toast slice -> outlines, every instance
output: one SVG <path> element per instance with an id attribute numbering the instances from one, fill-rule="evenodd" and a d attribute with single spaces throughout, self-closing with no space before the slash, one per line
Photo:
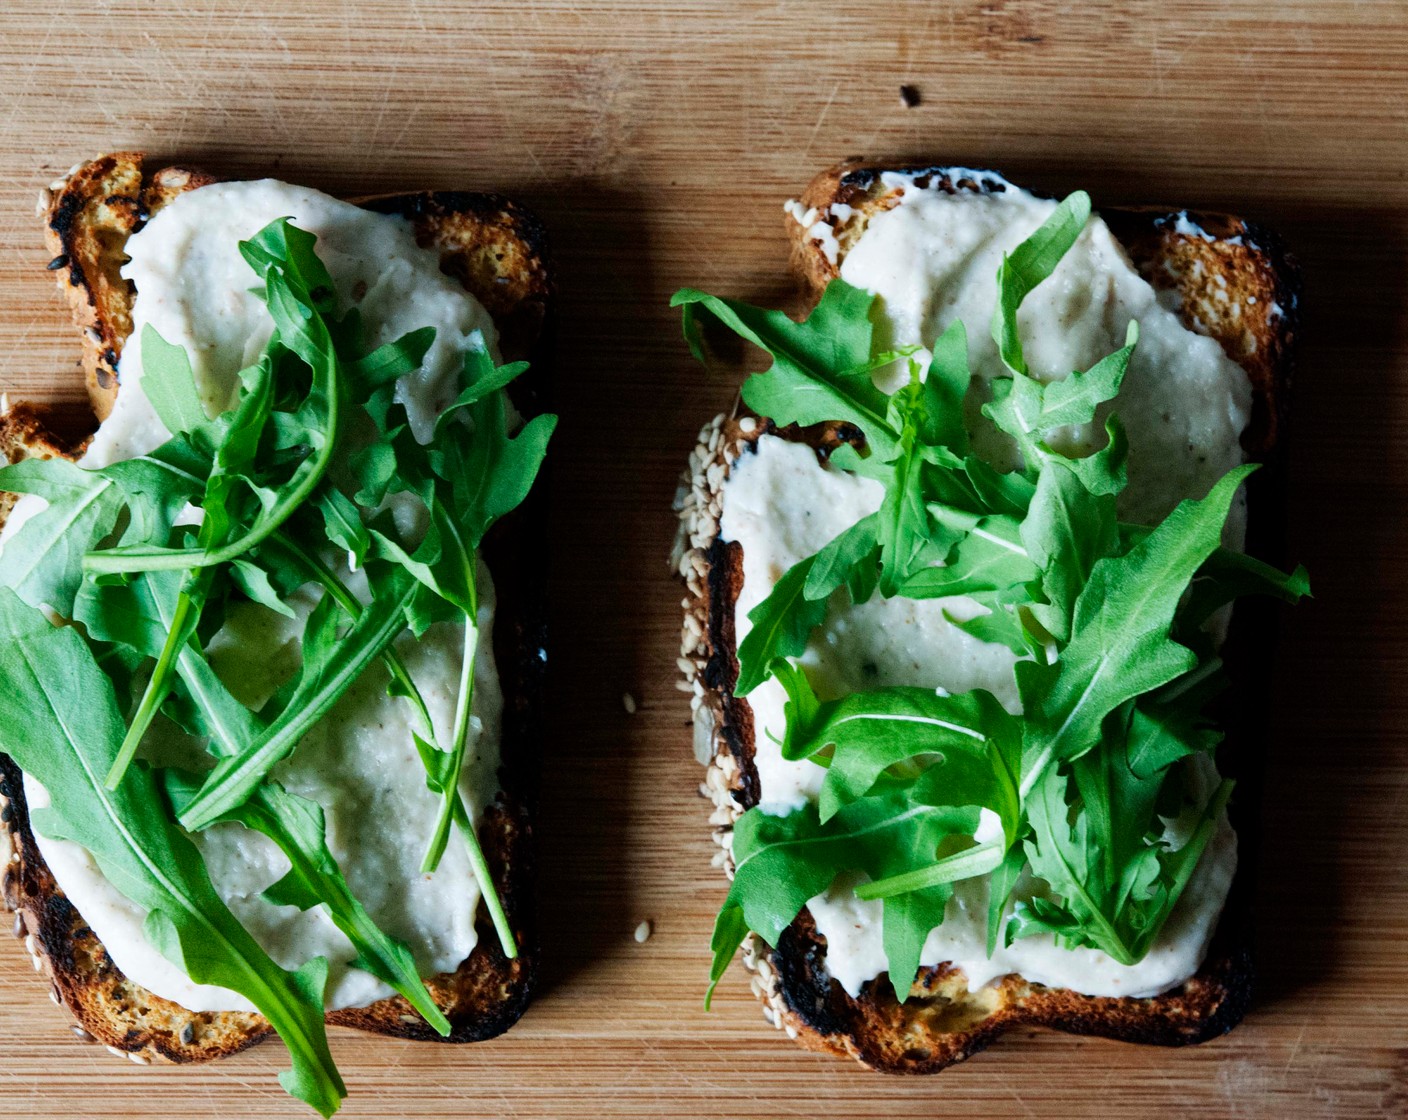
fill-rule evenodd
<path id="1" fill-rule="evenodd" d="M 482 820 L 478 834 L 520 948 L 517 960 L 506 959 L 486 912 L 479 910 L 477 946 L 457 970 L 428 980 L 429 989 L 452 1023 L 451 1043 L 496 1037 L 519 1019 L 530 997 L 535 966 L 531 821 L 544 694 L 543 544 L 542 487 L 499 525 L 485 542 L 485 557 L 495 575 L 499 604 L 493 638 L 505 699 L 502 730 L 501 794 Z M 75 1032 L 135 1061 L 198 1062 L 243 1050 L 273 1033 L 263 1016 L 241 1012 L 193 1012 L 128 981 L 58 887 L 39 853 L 30 825 L 19 768 L 0 754 L 0 817 L 8 850 L 2 894 L 36 969 L 50 981 L 52 998 L 75 1014 Z M 119 390 L 117 363 L 131 327 L 132 289 L 120 275 L 126 239 L 173 196 L 216 181 L 200 171 L 175 166 L 149 172 L 140 153 L 108 154 L 75 168 L 48 198 L 45 231 L 59 285 L 83 334 L 83 367 L 95 418 L 106 417 Z M 411 219 L 420 243 L 440 250 L 443 270 L 459 279 L 495 318 L 506 358 L 532 360 L 532 371 L 509 391 L 517 408 L 526 417 L 544 410 L 553 289 L 543 228 L 535 217 L 498 195 L 455 192 L 427 192 L 359 200 L 362 206 Z M 0 448 L 9 460 L 80 454 L 87 439 L 59 435 L 45 409 L 20 402 L 0 418 Z M 327 1022 L 401 1038 L 442 1040 L 399 994 L 365 1007 L 329 1011 Z"/>
<path id="2" fill-rule="evenodd" d="M 947 965 L 922 968 L 908 1000 L 900 1004 L 883 974 L 851 998 L 827 973 L 824 943 L 805 908 L 774 947 L 751 933 L 742 948 L 754 994 L 765 1003 L 764 1018 L 809 1049 L 850 1055 L 866 1066 L 893 1073 L 934 1073 L 986 1047 L 1009 1027 L 1034 1025 L 1157 1045 L 1192 1044 L 1223 1034 L 1241 1019 L 1249 1002 L 1252 978 L 1247 843 L 1243 840 L 1237 875 L 1206 958 L 1197 974 L 1183 985 L 1156 998 L 1101 998 L 1031 983 L 1014 974 L 971 993 L 962 974 Z M 1282 430 L 1296 334 L 1299 268 L 1273 233 L 1240 218 L 1142 207 L 1101 212 L 1143 277 L 1177 303 L 1184 325 L 1212 337 L 1246 370 L 1254 390 L 1253 417 L 1242 441 L 1249 459 L 1273 460 Z M 719 539 L 722 488 L 733 462 L 766 431 L 829 452 L 849 435 L 840 425 L 778 431 L 765 417 L 719 416 L 702 430 L 680 488 L 681 537 L 674 562 L 687 587 L 680 664 L 693 699 L 695 754 L 708 766 L 706 788 L 714 804 L 716 862 L 732 875 L 732 823 L 759 800 L 751 709 L 731 694 L 738 672 L 733 616 L 743 579 L 742 546 Z M 810 304 L 815 302 L 873 216 L 898 204 L 898 189 L 883 176 L 887 170 L 913 176 L 917 186 L 949 192 L 1005 190 L 999 176 L 938 166 L 894 166 L 847 159 L 814 178 L 800 204 L 832 228 L 823 245 L 813 220 L 788 220 L 792 269 Z M 1256 705 L 1268 621 L 1265 608 L 1254 601 L 1240 605 L 1225 651 L 1238 679 L 1239 705 L 1227 713 L 1228 739 L 1218 756 L 1221 771 L 1240 780 L 1234 825 L 1255 805 Z M 1250 484 L 1249 542 L 1256 554 L 1277 559 L 1274 528 L 1277 484 L 1275 470 L 1261 472 Z"/>

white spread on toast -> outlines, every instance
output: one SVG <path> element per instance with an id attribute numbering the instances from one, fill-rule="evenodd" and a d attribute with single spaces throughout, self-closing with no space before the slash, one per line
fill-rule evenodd
<path id="1" fill-rule="evenodd" d="M 1185 497 L 1202 497 L 1222 474 L 1243 461 L 1239 438 L 1250 417 L 1251 389 L 1245 373 L 1213 340 L 1188 331 L 1135 271 L 1103 222 L 1095 216 L 1055 272 L 1023 302 L 1018 318 L 1032 374 L 1050 380 L 1087 367 L 1123 344 L 1127 322 L 1138 319 L 1141 338 L 1115 407 L 1129 434 L 1129 482 L 1120 504 L 1123 518 L 1152 523 Z M 929 345 L 957 318 L 966 325 L 975 387 L 969 404 L 969 426 L 980 452 L 1007 466 L 1015 452 L 978 412 L 988 382 L 1004 371 L 990 335 L 1000 257 L 1036 229 L 1056 205 L 1011 186 L 996 195 L 918 190 L 906 179 L 899 205 L 874 217 L 841 263 L 841 277 L 875 293 L 878 345 Z M 1184 896 L 1146 958 L 1129 967 L 1094 949 L 1060 949 L 1050 936 L 1025 938 L 986 957 L 986 880 L 959 882 L 942 925 L 930 934 L 920 960 L 927 966 L 950 962 L 963 971 L 971 990 L 1014 972 L 1031 981 L 1097 996 L 1152 996 L 1176 986 L 1197 971 L 1217 922 L 1236 866 L 1236 837 L 1224 815 Z M 1013 712 L 1021 710 L 1012 675 L 1014 656 L 1005 646 L 977 641 L 943 616 L 970 617 L 984 610 L 968 598 L 922 601 L 877 598 L 857 608 L 840 591 L 801 660 L 823 699 L 887 685 L 934 686 L 953 692 L 985 687 Z M 786 571 L 881 504 L 880 484 L 822 465 L 810 447 L 765 435 L 735 463 L 725 484 L 720 536 L 742 544 L 744 579 L 734 618 L 740 642 L 750 626 L 747 616 Z M 807 905 L 827 945 L 827 968 L 851 995 L 886 969 L 881 933 L 881 903 L 856 899 L 853 882 L 838 882 Z M 825 772 L 814 763 L 781 758 L 785 692 L 770 678 L 747 696 L 754 715 L 756 763 L 763 811 L 786 814 L 816 796 Z M 1091 450 L 1103 444 L 1103 410 L 1095 425 L 1062 433 L 1067 448 Z M 1226 543 L 1241 547 L 1245 515 L 1240 501 L 1229 520 Z M 1174 821 L 1167 835 L 1177 844 L 1186 832 Z"/>
<path id="2" fill-rule="evenodd" d="M 334 278 L 341 306 L 359 306 L 370 347 L 420 327 L 435 326 L 437 337 L 422 369 L 400 380 L 397 391 L 418 437 L 428 437 L 439 412 L 452 398 L 455 377 L 474 330 L 496 347 L 497 333 L 485 308 L 440 269 L 438 252 L 418 246 L 408 220 L 374 213 L 305 188 L 269 180 L 217 184 L 179 195 L 127 242 L 124 274 L 137 288 L 132 336 L 119 365 L 120 393 L 80 465 L 96 467 L 151 450 L 169 437 L 141 386 L 140 331 L 150 322 L 167 341 L 186 347 L 209 410 L 232 405 L 240 368 L 257 357 L 273 328 L 237 244 L 282 215 L 318 236 L 316 249 Z M 480 892 L 462 844 L 451 842 L 433 876 L 419 871 L 438 803 L 427 787 L 403 702 L 386 694 L 387 673 L 377 662 L 274 773 L 289 791 L 316 800 L 326 812 L 329 844 L 353 892 L 384 931 L 410 945 L 423 976 L 453 970 L 474 950 Z M 194 835 L 216 888 L 243 924 L 281 965 L 293 968 L 321 954 L 329 958 L 328 1008 L 366 1005 L 393 992 L 370 974 L 348 967 L 355 952 L 319 906 L 305 912 L 264 902 L 258 895 L 287 872 L 288 862 L 265 836 L 225 823 Z M 226 989 L 196 984 L 148 943 L 142 932 L 143 913 L 108 883 L 85 848 L 38 836 L 40 850 L 59 884 L 129 979 L 194 1011 L 252 1010 L 251 1004 Z M 238 698 L 259 704 L 298 669 L 301 623 L 315 600 L 305 590 L 292 603 L 300 618 L 292 621 L 251 602 L 236 606 L 209 648 L 211 664 Z M 502 695 L 490 639 L 495 605 L 492 583 L 481 564 L 478 649 L 469 744 L 460 790 L 475 821 L 496 794 Z M 417 641 L 405 633 L 396 646 L 420 689 L 442 742 L 450 739 L 463 643 L 462 626 L 440 622 Z M 175 727 L 158 721 L 143 750 L 191 750 Z M 36 809 L 49 801 L 44 789 L 26 776 L 26 796 Z M 7 535 L 35 508 L 28 496 L 15 506 Z M 365 602 L 365 575 L 344 570 L 341 575 Z"/>

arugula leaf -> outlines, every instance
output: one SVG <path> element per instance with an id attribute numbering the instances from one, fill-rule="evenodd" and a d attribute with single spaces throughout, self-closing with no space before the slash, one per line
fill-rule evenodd
<path id="1" fill-rule="evenodd" d="M 988 463 L 970 454 L 963 459 L 963 473 L 980 509 L 985 511 L 1021 518 L 1027 511 L 1034 494 L 1035 484 L 1021 472 L 1001 473 Z"/>
<path id="2" fill-rule="evenodd" d="M 464 364 L 464 376 L 468 384 L 436 420 L 435 433 L 437 437 L 443 435 L 445 429 L 465 410 L 505 388 L 529 368 L 528 362 L 517 362 L 495 367 L 480 334 L 477 345 L 466 352 Z"/>
<path id="3" fill-rule="evenodd" d="M 383 345 L 370 354 L 347 363 L 345 372 L 352 396 L 357 399 L 369 397 L 375 390 L 390 384 L 420 368 L 436 336 L 435 327 L 426 327 L 411 332 Z"/>
<path id="4" fill-rule="evenodd" d="M 421 467 L 423 453 L 407 423 L 388 427 L 383 423 L 380 437 L 354 452 L 348 458 L 348 468 L 359 489 L 352 497 L 360 506 L 373 509 L 381 505 L 389 492 L 414 492 L 428 505 L 432 485 Z"/>
<path id="5" fill-rule="evenodd" d="M 1033 603 L 1031 613 L 1054 639 L 1065 641 L 1071 637 L 1071 621 L 1077 599 L 1086 585 L 1096 562 L 1112 553 L 1118 541 L 1114 495 L 1092 493 L 1075 472 L 1062 462 L 1053 461 L 1041 472 L 1029 511 L 1019 530 L 1026 556 L 1040 569 L 1046 603 Z"/>
<path id="6" fill-rule="evenodd" d="M 1006 712 L 991 694 L 980 689 L 953 696 L 940 696 L 929 688 L 891 687 L 855 693 L 835 701 L 818 701 L 802 669 L 791 667 L 776 674 L 789 695 L 783 757 L 790 760 L 810 758 L 828 766 L 817 807 L 823 825 L 845 805 L 869 794 L 885 773 L 910 762 L 911 777 L 931 767 L 943 768 L 944 793 L 951 805 L 988 807 L 1001 816 L 1009 839 L 1015 837 L 1019 814 L 1016 780 L 1021 750 L 1020 720 Z M 817 758 L 829 750 L 829 759 Z"/>
<path id="7" fill-rule="evenodd" d="M 1037 730 L 1023 768 L 1022 791 L 1025 796 L 1054 759 L 1073 759 L 1098 742 L 1101 721 L 1122 703 L 1171 681 L 1194 666 L 1196 655 L 1169 637 L 1174 613 L 1191 577 L 1219 545 L 1221 529 L 1236 491 L 1255 466 L 1246 466 L 1229 471 L 1204 500 L 1185 500 L 1156 528 L 1125 555 L 1097 560 L 1074 607 L 1071 639 L 1054 665 L 1020 661 L 1015 669 L 1026 716 Z"/>
<path id="8" fill-rule="evenodd" d="M 998 274 L 999 295 L 992 326 L 992 334 L 1005 365 L 1017 376 L 1025 375 L 1027 371 L 1016 321 L 1016 313 L 1021 303 L 1034 288 L 1054 272 L 1061 259 L 1083 231 L 1091 212 L 1090 198 L 1085 191 L 1077 191 L 1068 196 L 1030 237 L 1004 258 Z"/>
<path id="9" fill-rule="evenodd" d="M 290 871 L 263 892 L 264 899 L 274 905 L 292 905 L 304 910 L 321 905 L 358 952 L 351 965 L 367 972 L 399 992 L 442 1037 L 448 1037 L 452 1026 L 423 983 L 408 945 L 382 931 L 351 890 L 327 843 L 324 811 L 318 803 L 289 793 L 277 782 L 265 782 L 249 799 L 224 817 L 271 838 L 290 861 Z M 178 812 L 194 789 L 193 785 L 177 786 L 173 800 Z"/>
<path id="10" fill-rule="evenodd" d="M 984 593 L 1007 593 L 1036 579 L 1040 573 L 1021 539 L 1022 523 L 1007 514 L 975 515 L 938 503 L 929 503 L 928 510 L 936 522 L 949 530 L 963 533 L 943 567 L 932 566 L 921 568 L 909 577 L 901 587 L 900 593 L 914 599 L 937 598 L 959 595 L 978 596 Z"/>
<path id="11" fill-rule="evenodd" d="M 73 601 L 82 581 L 81 560 L 84 552 L 113 529 L 123 504 L 108 478 L 79 468 L 65 459 L 27 459 L 0 469 L 0 488 L 10 492 L 36 495 L 49 503 L 46 508 L 27 519 L 0 549 L 0 581 L 32 607 L 48 606 L 63 616 L 71 613 Z"/>
<path id="12" fill-rule="evenodd" d="M 1004 857 L 991 874 L 988 884 L 987 932 L 985 946 L 986 955 L 990 960 L 996 949 L 998 940 L 1007 924 L 1005 917 L 1008 903 L 1027 865 L 1026 854 L 1021 844 L 1012 844 Z M 1005 944 L 1010 944 L 1010 936 L 1005 939 Z"/>
<path id="13" fill-rule="evenodd" d="M 812 629 L 824 619 L 828 597 L 845 583 L 855 604 L 867 602 L 878 585 L 877 540 L 878 513 L 865 517 L 828 543 L 819 553 L 790 569 L 748 616 L 753 625 L 737 649 L 740 671 L 734 694 L 743 697 L 760 684 L 782 659 L 803 654 Z"/>
<path id="14" fill-rule="evenodd" d="M 199 500 L 212 464 L 207 444 L 222 433 L 226 424 L 222 416 L 201 429 L 175 437 L 147 454 L 116 462 L 95 472 L 114 483 L 125 501 L 131 522 L 123 540 L 162 540 L 191 503 Z"/>
<path id="15" fill-rule="evenodd" d="M 1034 873 L 1047 881 L 1062 899 L 1059 904 L 1040 898 L 1018 904 L 1015 914 L 1015 937 L 1051 932 L 1071 945 L 1084 944 L 1098 948 L 1126 966 L 1143 958 L 1177 903 L 1213 833 L 1233 786 L 1224 780 L 1206 802 L 1188 839 L 1177 850 L 1144 842 L 1155 811 L 1161 778 L 1141 779 L 1113 752 L 1095 752 L 1075 762 L 1070 776 L 1053 768 L 1046 772 L 1027 804 L 1034 835 L 1025 847 Z M 1073 780 L 1082 811 L 1071 818 L 1068 788 Z"/>
<path id="16" fill-rule="evenodd" d="M 807 598 L 806 588 L 815 557 L 809 557 L 790 568 L 775 585 L 771 593 L 749 612 L 750 629 L 738 646 L 739 674 L 732 693 L 737 697 L 746 696 L 765 680 L 777 659 L 798 656 L 804 652 L 812 629 L 825 619 L 826 601 Z"/>
<path id="17" fill-rule="evenodd" d="M 871 449 L 883 458 L 893 457 L 900 434 L 886 421 L 887 397 L 874 385 L 870 368 L 872 327 L 867 313 L 875 297 L 836 278 L 829 284 L 807 320 L 797 324 L 780 311 L 766 311 L 741 302 L 721 299 L 693 289 L 680 289 L 671 299 L 671 307 L 683 307 L 684 335 L 694 356 L 703 362 L 702 315 L 711 314 L 749 341 L 767 351 L 775 360 L 769 371 L 749 378 L 742 391 L 746 405 L 782 425 L 848 420 L 862 430 Z"/>
<path id="18" fill-rule="evenodd" d="M 1139 337 L 1138 321 L 1130 320 L 1126 329 L 1126 341 L 1124 347 L 1104 357 L 1086 371 L 1078 371 L 1046 385 L 1042 394 L 1042 405 L 1037 424 L 1043 430 L 1061 426 L 1085 425 L 1094 419 L 1098 405 L 1115 398 L 1122 384 Z"/>
<path id="19" fill-rule="evenodd" d="M 1220 608 L 1240 597 L 1251 595 L 1266 595 L 1291 604 L 1311 595 L 1308 573 L 1302 565 L 1288 574 L 1247 555 L 1220 547 L 1213 552 L 1193 580 L 1188 600 L 1180 612 L 1180 625 L 1186 628 L 1200 626 Z"/>
<path id="20" fill-rule="evenodd" d="M 330 316 L 335 309 L 336 295 L 332 277 L 315 251 L 316 235 L 293 225 L 289 218 L 280 218 L 269 223 L 248 240 L 239 243 L 240 253 L 257 276 L 267 283 L 267 276 L 272 271 L 279 272 L 293 297 L 320 316 Z"/>
<path id="21" fill-rule="evenodd" d="M 816 556 L 806 575 L 802 593 L 806 599 L 824 601 L 843 584 L 849 584 L 856 569 L 861 566 L 873 566 L 875 562 L 878 514 L 872 514 L 860 520 L 829 542 Z M 869 599 L 867 594 L 861 597 L 852 596 L 857 605 Z"/>
<path id="22" fill-rule="evenodd" d="M 1005 646 L 1020 658 L 1043 655 L 1045 651 L 1041 635 L 1030 623 L 1030 611 L 1025 607 L 1012 608 L 1001 604 L 980 593 L 972 597 L 987 608 L 987 612 L 965 617 L 944 610 L 945 621 L 980 641 Z"/>
<path id="23" fill-rule="evenodd" d="M 149 914 L 146 929 L 154 945 L 198 983 L 221 985 L 245 995 L 268 1019 L 287 1044 L 294 1068 L 279 1077 L 286 1090 L 329 1117 L 347 1092 L 329 1054 L 323 1019 L 322 993 L 327 963 L 320 956 L 293 973 L 278 967 L 232 915 L 213 888 L 199 853 L 161 810 L 161 794 L 148 770 L 133 767 L 118 790 L 104 790 L 100 775 L 107 770 L 124 730 L 110 683 L 75 629 L 53 626 L 5 587 L 0 590 L 0 724 L 4 751 L 51 793 L 51 806 L 33 812 L 34 825 L 44 836 L 76 842 L 92 853 L 107 879 Z"/>
<path id="24" fill-rule="evenodd" d="M 896 394 L 891 412 L 902 420 L 900 442 L 895 457 L 893 478 L 885 493 L 875 526 L 875 534 L 881 550 L 879 590 L 886 598 L 894 596 L 913 571 L 937 550 L 931 543 L 925 504 L 924 463 L 918 432 L 924 410 L 922 402 L 923 386 L 915 378 L 907 389 Z"/>
<path id="25" fill-rule="evenodd" d="M 178 593 L 170 627 L 136 712 L 105 780 L 105 787 L 110 790 L 116 789 L 134 758 L 142 738 L 167 695 L 178 654 L 195 632 L 207 588 L 206 581 L 202 580 L 194 584 L 189 580 L 184 582 Z"/>
<path id="26" fill-rule="evenodd" d="M 971 375 L 968 361 L 966 328 L 961 320 L 955 320 L 934 343 L 922 391 L 923 407 L 921 411 L 918 434 L 924 445 L 931 448 L 944 447 L 959 456 L 966 454 L 969 443 L 965 422 L 964 403 L 969 390 Z"/>
<path id="27" fill-rule="evenodd" d="M 326 481 L 312 499 L 322 516 L 328 539 L 348 553 L 351 565 L 354 569 L 362 567 L 372 543 L 371 536 L 356 505 L 335 486 Z"/>
<path id="28" fill-rule="evenodd" d="M 249 599 L 285 617 L 296 618 L 296 613 L 284 600 L 271 580 L 269 571 L 262 565 L 247 557 L 240 557 L 231 562 L 229 570 L 231 581 L 244 592 Z"/>
<path id="29" fill-rule="evenodd" d="M 1044 383 L 1021 372 L 1014 372 L 1011 377 L 993 383 L 994 400 L 982 409 L 996 426 L 1016 442 L 1029 475 L 1058 453 L 1044 440 L 1044 433 L 1054 428 L 1085 424 L 1093 421 L 1098 405 L 1115 397 L 1121 385 L 1138 338 L 1138 325 L 1132 319 L 1128 325 L 1126 346 L 1100 360 L 1086 372 L 1075 372 L 1063 379 Z M 1098 462 L 1107 474 L 1110 456 Z"/>
<path id="30" fill-rule="evenodd" d="M 1138 778 L 1150 778 L 1164 772 L 1178 760 L 1194 754 L 1211 752 L 1223 738 L 1223 734 L 1206 719 L 1201 704 L 1183 703 L 1163 704 L 1142 699 L 1130 708 L 1129 725 L 1125 733 L 1127 761 L 1130 769 Z"/>
<path id="31" fill-rule="evenodd" d="M 992 400 L 982 406 L 982 412 L 1002 432 L 1009 436 L 1015 443 L 1028 477 L 1034 478 L 1035 472 L 1041 469 L 1047 457 L 1041 436 L 1039 421 L 1043 400 L 1043 383 L 1022 373 L 1014 373 L 1011 377 L 995 380 L 991 385 Z"/>
<path id="32" fill-rule="evenodd" d="M 822 824 L 813 805 L 781 818 L 752 809 L 739 818 L 734 833 L 735 874 L 733 886 L 716 923 L 710 995 L 746 932 L 752 929 L 772 945 L 809 899 L 828 889 L 840 869 L 860 871 L 874 878 L 886 878 L 922 859 L 932 860 L 942 843 L 952 836 L 970 836 L 977 826 L 977 809 L 948 807 L 936 791 L 940 771 L 931 771 L 900 791 L 851 802 Z M 884 901 L 884 939 L 892 983 L 902 999 L 907 994 L 917 972 L 924 937 L 940 920 L 953 888 L 946 883 Z"/>
<path id="33" fill-rule="evenodd" d="M 1118 495 L 1124 490 L 1127 483 L 1127 472 L 1128 442 L 1123 425 L 1116 414 L 1108 415 L 1105 426 L 1107 441 L 1104 447 L 1091 454 L 1066 461 L 1068 468 L 1075 473 L 1087 490 L 1096 495 Z"/>
<path id="34" fill-rule="evenodd" d="M 923 775 L 906 791 L 914 800 L 932 799 L 928 812 L 892 830 L 880 850 L 871 854 L 862 869 L 875 881 L 884 882 L 917 865 L 937 860 L 947 841 L 969 837 L 978 827 L 977 808 L 949 806 L 945 795 L 929 793 L 930 775 Z M 931 880 L 921 887 L 883 899 L 882 942 L 886 956 L 889 979 L 898 1000 L 906 1000 L 919 971 L 921 953 L 929 931 L 941 924 L 953 892 L 953 881 Z"/>
<path id="35" fill-rule="evenodd" d="M 445 476 L 451 484 L 456 519 L 463 527 L 471 547 L 476 549 L 496 521 L 523 503 L 537 476 L 558 418 L 548 413 L 533 417 L 513 438 L 507 434 L 504 399 L 498 394 L 465 405 L 474 421 L 474 437 L 467 445 L 452 438 L 448 428 L 441 429 L 437 447 L 445 457 Z M 498 377 L 487 351 L 469 351 L 466 357 L 467 372 L 475 378 L 461 398 Z"/>
<path id="36" fill-rule="evenodd" d="M 151 403 L 163 425 L 173 434 L 188 432 L 205 424 L 208 419 L 197 389 L 190 360 L 184 348 L 166 341 L 150 323 L 145 324 L 139 340 L 142 365 L 142 391 Z"/>

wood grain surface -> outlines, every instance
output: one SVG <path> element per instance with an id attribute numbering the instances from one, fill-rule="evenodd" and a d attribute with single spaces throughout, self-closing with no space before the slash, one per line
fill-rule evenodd
<path id="1" fill-rule="evenodd" d="M 132 146 L 236 176 L 275 175 L 346 194 L 457 186 L 500 189 L 536 207 L 550 224 L 561 274 L 560 431 L 554 462 L 553 696 L 540 819 L 545 964 L 537 1003 L 504 1039 L 464 1048 L 371 1040 L 340 1031 L 333 1044 L 351 1087 L 347 1117 L 1287 1117 L 1408 1115 L 1408 580 L 1408 352 L 1408 7 L 1397 3 L 1019 3 L 1007 0 L 881 4 L 368 0 L 293 4 L 243 0 L 142 5 L 113 0 L 51 0 L 0 9 L 0 386 L 11 394 L 77 399 L 77 344 L 45 268 L 33 199 L 44 182 L 97 151 Z M 1246 213 L 1280 228 L 1305 263 L 1306 319 L 1292 435 L 1291 544 L 1313 573 L 1317 598 L 1287 617 L 1280 643 L 1259 894 L 1259 1000 L 1235 1034 L 1199 1048 L 1167 1052 L 1036 1031 L 1014 1033 L 987 1054 L 930 1080 L 891 1079 L 800 1050 L 765 1025 L 737 966 L 707 1015 L 701 1007 L 710 923 L 722 896 L 675 668 L 679 591 L 667 575 L 672 489 L 700 423 L 732 401 L 740 371 L 702 372 L 690 362 L 666 298 L 685 283 L 756 300 L 787 299 L 781 204 L 826 163 L 859 153 L 989 165 L 1053 192 L 1086 186 L 1098 203 L 1170 202 Z M 0 1108 L 13 1117 L 300 1116 L 273 1079 L 285 1060 L 277 1043 L 201 1069 L 137 1067 L 77 1041 L 17 944 L 0 942 Z M 917 88 L 921 104 L 902 106 L 901 84 Z M 643 918 L 655 923 L 647 943 L 631 936 Z"/>

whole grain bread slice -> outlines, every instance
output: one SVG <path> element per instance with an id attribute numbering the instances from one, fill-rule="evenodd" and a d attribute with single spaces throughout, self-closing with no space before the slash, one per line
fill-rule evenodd
<path id="1" fill-rule="evenodd" d="M 486 560 L 495 575 L 498 604 L 493 639 L 504 695 L 499 796 L 484 815 L 478 834 L 521 951 L 516 961 L 505 958 L 491 923 L 481 907 L 476 948 L 456 970 L 427 980 L 431 992 L 452 1023 L 451 1042 L 475 1041 L 500 1035 L 520 1017 L 530 997 L 537 951 L 533 906 L 531 809 L 535 796 L 544 689 L 544 525 L 541 485 L 521 508 L 498 525 L 485 543 Z M 236 1012 L 194 1012 L 152 993 L 125 977 L 54 880 L 35 843 L 18 768 L 0 753 L 0 819 L 7 845 L 2 896 L 37 970 L 51 983 L 52 998 L 75 1014 L 75 1032 L 136 1061 L 198 1062 L 243 1050 L 273 1033 L 262 1015 Z M 95 419 L 106 417 L 119 390 L 118 361 L 131 328 L 133 289 L 120 275 L 126 239 L 176 195 L 216 181 L 207 173 L 175 166 L 148 172 L 141 153 L 121 152 L 95 158 L 52 185 L 44 202 L 45 233 L 59 285 L 83 334 L 83 367 Z M 553 286 L 543 228 L 534 216 L 500 195 L 458 192 L 426 192 L 357 200 L 366 207 L 410 219 L 420 243 L 440 251 L 443 270 L 459 279 L 496 320 L 506 358 L 531 360 L 531 371 L 513 387 L 513 403 L 525 417 L 543 410 L 548 387 Z M 43 407 L 20 402 L 0 417 L 0 449 L 9 460 L 81 454 L 86 438 L 61 435 Z M 397 995 L 364 1007 L 332 1011 L 328 1022 L 397 1037 L 442 1040 L 403 998 Z M 5 495 L 0 521 L 13 499 Z"/>
<path id="2" fill-rule="evenodd" d="M 904 1004 L 896 999 L 886 976 L 871 981 L 853 998 L 826 971 L 825 944 L 805 909 L 773 947 L 751 934 L 742 953 L 767 1019 L 809 1049 L 850 1055 L 869 1067 L 895 1073 L 931 1073 L 968 1057 L 1014 1026 L 1033 1025 L 1158 1045 L 1184 1045 L 1219 1036 L 1241 1020 L 1250 999 L 1252 974 L 1247 831 L 1239 825 L 1254 804 L 1260 745 L 1254 698 L 1262 693 L 1266 634 L 1271 627 L 1266 608 L 1253 602 L 1239 608 L 1225 651 L 1238 676 L 1239 702 L 1223 714 L 1230 731 L 1218 764 L 1241 784 L 1233 813 L 1243 852 L 1232 891 L 1203 965 L 1188 982 L 1154 999 L 1100 998 L 1031 983 L 1014 974 L 971 993 L 961 972 L 945 964 L 923 969 Z M 779 431 L 765 418 L 739 414 L 718 417 L 702 430 L 680 490 L 681 535 L 674 562 L 687 587 L 680 664 L 693 699 L 696 755 L 708 766 L 706 786 L 715 806 L 711 821 L 721 850 L 714 860 L 732 876 L 732 823 L 759 799 L 751 709 L 731 692 L 738 675 L 734 614 L 743 576 L 741 545 L 719 539 L 722 489 L 732 465 L 765 431 L 810 444 L 822 456 L 859 434 L 841 424 Z M 1275 235 L 1254 223 L 1224 215 L 1141 208 L 1101 211 L 1142 276 L 1176 301 L 1185 325 L 1211 336 L 1246 370 L 1254 388 L 1254 412 L 1243 442 L 1249 458 L 1274 461 L 1282 429 L 1298 321 L 1299 269 Z M 895 166 L 854 159 L 818 174 L 801 197 L 800 220 L 788 219 L 792 270 L 814 304 L 874 215 L 897 205 L 902 182 L 945 192 L 1007 190 L 1001 175 L 935 166 Z M 1277 557 L 1278 471 L 1253 476 L 1248 544 L 1257 555 Z"/>

